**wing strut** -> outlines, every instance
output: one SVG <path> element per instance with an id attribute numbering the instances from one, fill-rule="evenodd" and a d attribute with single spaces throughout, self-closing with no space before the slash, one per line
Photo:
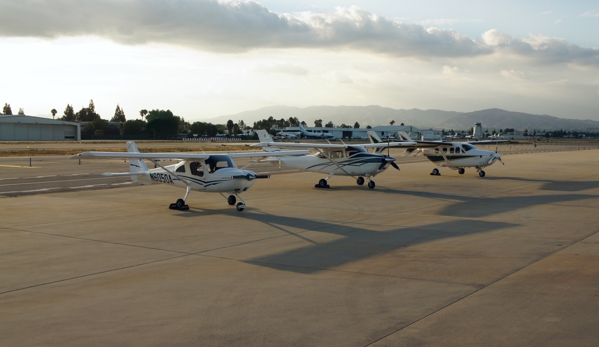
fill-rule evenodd
<path id="1" fill-rule="evenodd" d="M 321 149 L 317 148 L 318 151 L 323 155 L 336 166 L 347 175 L 351 177 L 356 178 L 355 176 L 350 174 L 339 165 L 338 164 L 338 163 L 333 160 L 324 152 Z"/>

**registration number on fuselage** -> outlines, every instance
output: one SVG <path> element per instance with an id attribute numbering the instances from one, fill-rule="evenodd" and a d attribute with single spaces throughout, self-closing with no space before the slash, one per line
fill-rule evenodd
<path id="1" fill-rule="evenodd" d="M 174 184 L 174 183 L 170 175 L 165 173 L 151 173 L 150 176 L 151 180 L 157 182 L 161 183 L 165 183 Z"/>

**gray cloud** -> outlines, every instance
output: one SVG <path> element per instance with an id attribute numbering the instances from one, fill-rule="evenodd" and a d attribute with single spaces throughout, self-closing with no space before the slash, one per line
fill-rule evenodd
<path id="1" fill-rule="evenodd" d="M 331 13 L 275 14 L 257 2 L 195 0 L 0 0 L 0 37 L 31 37 L 54 38 L 66 36 L 95 35 L 125 44 L 167 43 L 213 52 L 236 53 L 265 48 L 303 48 L 337 50 L 358 50 L 398 57 L 413 57 L 426 59 L 433 57 L 470 57 L 505 52 L 551 63 L 569 62 L 587 65 L 598 65 L 599 50 L 572 45 L 562 40 L 547 38 L 536 38 L 518 40 L 493 30 L 486 32 L 481 40 L 473 40 L 452 30 L 426 28 L 421 25 L 402 23 L 376 15 L 358 7 L 340 8 Z"/>

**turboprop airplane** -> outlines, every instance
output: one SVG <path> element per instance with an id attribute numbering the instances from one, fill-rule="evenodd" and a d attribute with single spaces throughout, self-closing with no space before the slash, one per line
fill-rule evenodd
<path id="1" fill-rule="evenodd" d="M 399 170 L 394 158 L 380 153 L 368 153 L 364 147 L 375 148 L 383 147 L 388 148 L 389 144 L 371 144 L 357 145 L 335 144 L 289 143 L 275 143 L 270 135 L 264 130 L 255 130 L 259 137 L 260 143 L 251 146 L 262 146 L 264 150 L 273 153 L 282 153 L 279 147 L 292 148 L 306 148 L 317 150 L 316 154 L 299 156 L 280 156 L 276 158 L 268 158 L 262 161 L 277 163 L 283 166 L 303 170 L 330 174 L 325 178 L 320 180 L 314 187 L 321 188 L 330 188 L 328 180 L 334 175 L 355 177 L 358 185 L 363 185 L 366 177 L 370 189 L 375 188 L 375 182 L 371 179 L 391 166 Z M 390 145 L 401 146 L 415 145 L 415 141 L 406 143 L 394 143 Z"/>
<path id="2" fill-rule="evenodd" d="M 128 152 L 82 152 L 69 158 L 77 158 L 104 159 L 108 158 L 129 159 L 130 172 L 116 173 L 106 173 L 105 176 L 130 176 L 132 180 L 143 185 L 149 185 L 155 183 L 165 184 L 186 189 L 185 196 L 170 204 L 169 209 L 186 210 L 190 209 L 186 202 L 191 190 L 203 192 L 211 192 L 220 193 L 227 201 L 229 205 L 236 205 L 237 199 L 241 200 L 236 206 L 237 211 L 243 211 L 247 203 L 238 195 L 251 187 L 257 178 L 265 178 L 269 176 L 261 176 L 249 170 L 238 169 L 232 158 L 264 157 L 302 155 L 309 154 L 309 150 L 287 151 L 275 153 L 267 152 L 252 152 L 217 154 L 161 153 L 140 153 L 134 141 L 128 141 L 127 146 Z M 160 161 L 166 159 L 178 159 L 182 161 L 172 165 L 163 165 Z M 155 164 L 159 168 L 149 169 L 144 162 L 144 158 Z M 223 193 L 230 194 L 227 198 Z"/>
<path id="3" fill-rule="evenodd" d="M 306 137 L 310 138 L 329 139 L 335 139 L 335 136 L 332 135 L 327 133 L 317 133 L 309 132 L 300 124 L 299 126 L 301 134 Z"/>
<path id="4" fill-rule="evenodd" d="M 405 155 L 417 155 L 421 153 L 428 159 L 439 167 L 446 167 L 454 170 L 458 170 L 458 174 L 464 174 L 467 167 L 475 167 L 480 177 L 485 177 L 486 172 L 482 169 L 499 161 L 504 164 L 499 153 L 492 151 L 478 149 L 474 144 L 490 144 L 509 141 L 505 140 L 496 140 L 494 141 L 451 142 L 437 141 L 415 141 L 416 145 L 406 150 Z M 383 143 L 382 141 L 374 131 L 369 131 L 368 134 L 372 143 Z M 404 132 L 398 132 L 399 138 L 404 141 L 414 141 Z M 441 175 L 437 167 L 432 170 L 431 175 Z M 395 147 L 391 144 L 390 147 Z"/>

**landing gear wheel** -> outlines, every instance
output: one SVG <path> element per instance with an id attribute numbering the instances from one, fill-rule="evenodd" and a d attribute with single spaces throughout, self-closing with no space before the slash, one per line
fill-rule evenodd
<path id="1" fill-rule="evenodd" d="M 246 207 L 244 203 L 240 202 L 238 203 L 237 203 L 236 207 L 237 211 L 243 211 L 245 208 Z"/>
<path id="2" fill-rule="evenodd" d="M 434 168 L 431 173 L 431 175 L 438 175 L 436 176 L 440 175 L 439 170 L 436 168 Z"/>
<path id="3" fill-rule="evenodd" d="M 330 188 L 330 186 L 328 184 L 327 180 L 323 179 L 321 179 L 318 183 L 318 184 L 314 186 L 317 188 Z"/>
<path id="4" fill-rule="evenodd" d="M 479 176 L 481 177 L 485 177 L 485 171 L 481 170 L 479 172 Z"/>
<path id="5" fill-rule="evenodd" d="M 359 185 L 363 185 L 365 181 L 366 180 L 362 177 L 358 177 L 357 180 L 357 184 Z"/>
<path id="6" fill-rule="evenodd" d="M 169 206 L 169 209 L 176 210 L 189 210 L 189 206 L 184 203 L 186 202 L 182 199 L 178 199 L 175 203 L 171 203 Z"/>
<path id="7" fill-rule="evenodd" d="M 463 168 L 459 168 L 458 171 L 459 174 L 462 175 L 465 173 L 465 169 Z"/>
<path id="8" fill-rule="evenodd" d="M 234 205 L 235 205 L 237 199 L 236 198 L 234 195 L 230 195 L 227 199 L 228 204 L 233 206 Z"/>
<path id="9" fill-rule="evenodd" d="M 375 183 L 374 181 L 370 181 L 368 182 L 368 186 L 370 189 L 374 189 L 375 187 Z"/>

